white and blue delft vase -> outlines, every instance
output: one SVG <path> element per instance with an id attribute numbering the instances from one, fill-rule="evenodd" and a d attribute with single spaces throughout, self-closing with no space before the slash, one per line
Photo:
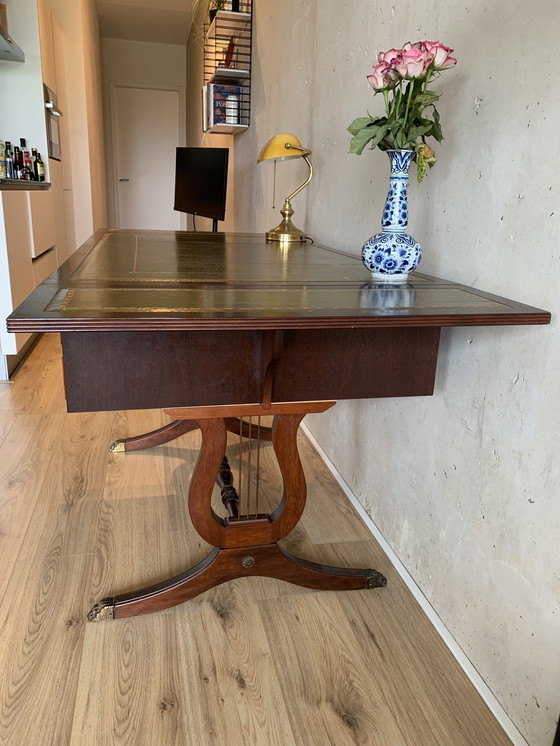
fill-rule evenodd
<path id="1" fill-rule="evenodd" d="M 405 280 L 410 272 L 417 267 L 422 257 L 422 251 L 418 242 L 405 231 L 408 221 L 408 210 L 407 197 L 409 170 L 414 155 L 413 151 L 405 150 L 403 151 L 386 151 L 390 159 L 391 168 L 389 189 L 382 217 L 382 231 L 368 239 L 362 249 L 362 260 L 375 280 L 400 282 Z"/>

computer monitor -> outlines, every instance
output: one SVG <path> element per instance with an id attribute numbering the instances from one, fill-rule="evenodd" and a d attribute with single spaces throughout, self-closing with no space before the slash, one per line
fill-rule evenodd
<path id="1" fill-rule="evenodd" d="M 228 161 L 229 152 L 228 148 L 178 147 L 176 151 L 176 168 L 174 210 L 214 219 L 214 230 L 216 230 L 216 220 L 224 220 L 225 216 Z"/>

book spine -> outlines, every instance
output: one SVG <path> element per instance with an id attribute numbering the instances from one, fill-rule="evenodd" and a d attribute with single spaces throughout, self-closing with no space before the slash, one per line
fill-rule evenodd
<path id="1" fill-rule="evenodd" d="M 209 126 L 208 117 L 208 93 L 207 86 L 203 86 L 202 91 L 202 126 L 203 132 L 207 131 Z"/>
<path id="2" fill-rule="evenodd" d="M 212 88 L 209 94 L 209 103 L 210 117 L 212 124 L 225 123 L 232 123 L 231 116 L 228 119 L 228 98 L 232 98 L 231 104 L 235 103 L 235 107 L 238 118 L 239 102 L 242 91 L 241 86 L 234 85 L 212 84 Z"/>
<path id="3" fill-rule="evenodd" d="M 207 87 L 208 91 L 207 100 L 207 107 L 208 111 L 207 115 L 208 123 L 208 128 L 212 128 L 215 124 L 214 117 L 214 84 L 210 83 Z"/>

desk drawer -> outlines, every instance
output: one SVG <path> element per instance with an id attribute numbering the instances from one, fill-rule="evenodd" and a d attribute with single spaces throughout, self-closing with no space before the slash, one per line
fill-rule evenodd
<path id="1" fill-rule="evenodd" d="M 66 332 L 62 334 L 68 411 L 88 411 L 177 407 L 254 403 L 262 401 L 266 365 L 266 331 L 148 331 L 144 332 Z M 436 327 L 420 328 L 400 328 L 286 330 L 272 385 L 272 401 L 296 401 L 432 395 L 434 384 L 440 329 Z"/>

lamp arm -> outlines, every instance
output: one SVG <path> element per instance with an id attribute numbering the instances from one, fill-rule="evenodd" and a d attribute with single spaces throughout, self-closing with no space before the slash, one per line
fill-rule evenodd
<path id="1" fill-rule="evenodd" d="M 291 194 L 286 198 L 286 202 L 290 201 L 309 184 L 312 178 L 313 172 L 313 168 L 311 163 L 307 155 L 303 155 L 302 157 L 306 162 L 309 167 L 309 175 L 306 181 L 300 186 Z"/>

